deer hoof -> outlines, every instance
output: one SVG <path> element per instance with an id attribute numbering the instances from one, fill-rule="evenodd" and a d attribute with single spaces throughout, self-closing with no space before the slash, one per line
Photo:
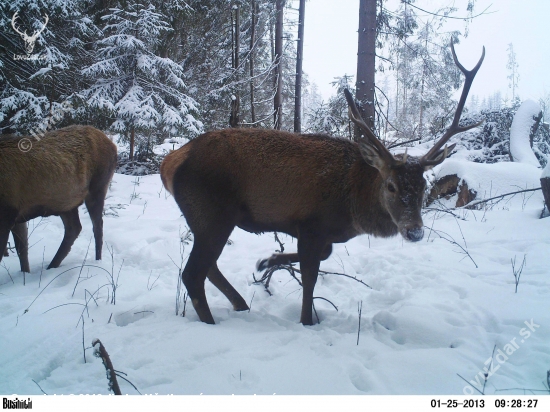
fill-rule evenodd
<path id="1" fill-rule="evenodd" d="M 269 258 L 267 259 L 261 259 L 257 261 L 256 266 L 256 271 L 261 272 L 265 270 L 269 267 L 270 267 L 269 262 L 270 259 Z"/>

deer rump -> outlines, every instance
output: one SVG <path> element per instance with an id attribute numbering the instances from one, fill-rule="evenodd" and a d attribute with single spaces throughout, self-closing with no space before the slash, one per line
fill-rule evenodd
<path id="1" fill-rule="evenodd" d="M 64 224 L 65 234 L 59 249 L 48 268 L 57 268 L 69 252 L 71 247 L 82 228 L 78 214 L 78 207 L 85 202 L 92 221 L 95 240 L 96 260 L 101 258 L 103 223 L 102 215 L 105 197 L 116 166 L 117 158 L 117 148 L 101 131 L 89 126 L 71 126 L 59 130 L 48 132 L 39 140 L 32 139 L 32 148 L 27 152 L 21 152 L 18 145 L 22 138 L 8 137 L 0 138 L 0 250 L 5 251 L 10 230 L 12 231 L 22 271 L 29 273 L 27 229 L 26 222 L 37 217 L 56 215 L 60 216 Z"/>

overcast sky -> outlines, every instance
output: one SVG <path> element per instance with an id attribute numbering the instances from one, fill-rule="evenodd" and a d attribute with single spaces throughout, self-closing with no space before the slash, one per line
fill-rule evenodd
<path id="1" fill-rule="evenodd" d="M 545 94 L 550 93 L 550 0 L 476 0 L 475 11 L 480 12 L 490 5 L 489 14 L 474 19 L 469 26 L 469 35 L 456 48 L 459 59 L 467 69 L 471 69 L 480 57 L 483 45 L 486 47 L 486 58 L 473 84 L 470 95 L 477 95 L 482 98 L 500 90 L 503 97 L 507 94 L 511 99 L 512 91 L 508 88 L 507 45 L 512 42 L 519 66 L 520 77 L 518 94 L 522 100 L 529 98 L 537 100 Z M 306 4 L 303 66 L 311 81 L 316 83 L 325 99 L 334 93 L 330 83 L 336 77 L 345 74 L 356 75 L 358 11 L 360 0 L 309 0 Z M 458 9 L 456 16 L 465 16 L 467 0 L 417 0 L 414 4 L 429 10 L 436 10 L 443 6 L 455 5 Z M 451 22 L 448 29 L 457 28 L 464 32 L 464 22 L 459 20 Z M 417 10 L 418 15 L 424 14 Z"/>

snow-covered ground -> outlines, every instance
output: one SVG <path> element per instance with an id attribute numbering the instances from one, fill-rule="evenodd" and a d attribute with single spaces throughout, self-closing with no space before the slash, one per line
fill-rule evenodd
<path id="1" fill-rule="evenodd" d="M 185 317 L 175 315 L 178 267 L 181 263 L 180 234 L 185 233 L 186 223 L 172 197 L 162 187 L 158 174 L 139 178 L 116 174 L 106 201 L 105 241 L 113 251 L 113 259 L 105 246 L 101 263 L 93 260 L 93 243 L 77 283 L 92 234 L 91 223 L 83 206 L 81 213 L 83 231 L 60 268 L 42 271 L 56 252 L 63 235 L 62 221 L 57 217 L 29 222 L 31 273 L 24 278 L 14 253 L 3 260 L 0 273 L 0 393 L 40 394 L 39 386 L 48 394 L 108 393 L 105 369 L 90 347 L 94 337 L 102 340 L 114 364 L 142 393 L 188 394 L 477 394 L 458 374 L 482 391 L 484 370 L 494 351 L 493 363 L 484 393 L 524 393 L 520 390 L 496 392 L 512 388 L 543 389 L 550 366 L 550 219 L 539 219 L 543 203 L 541 191 L 508 198 L 485 210 L 460 210 L 453 213 L 428 212 L 423 216 L 427 234 L 421 242 L 411 244 L 399 237 L 384 239 L 362 236 L 335 246 L 332 256 L 321 264 L 321 270 L 344 273 L 371 285 L 371 289 L 351 278 L 332 274 L 320 276 L 314 295 L 330 300 L 338 310 L 322 299 L 314 300 L 320 323 L 308 328 L 300 325 L 301 289 L 295 280 L 282 270 L 273 274 L 270 297 L 262 285 L 253 284 L 254 263 L 279 248 L 270 233 L 259 236 L 235 229 L 218 263 L 221 270 L 251 306 L 251 312 L 234 312 L 225 297 L 207 281 L 207 296 L 217 325 L 202 324 L 188 301 Z M 496 167 L 478 181 L 499 181 L 498 190 L 517 191 L 513 181 L 507 189 Z M 110 303 L 112 293 L 106 271 L 119 276 L 115 304 Z M 516 291 L 511 259 L 517 272 L 525 256 L 526 262 Z M 286 251 L 295 251 L 296 241 L 282 235 Z M 137 393 L 128 383 L 120 381 L 123 393 Z M 358 342 L 358 305 L 362 302 L 361 329 Z M 496 196 L 496 185 L 477 192 Z M 192 247 L 189 242 L 182 253 L 184 260 Z"/>

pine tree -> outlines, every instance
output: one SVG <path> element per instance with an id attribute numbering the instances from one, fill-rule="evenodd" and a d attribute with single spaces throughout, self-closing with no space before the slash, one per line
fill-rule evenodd
<path id="1" fill-rule="evenodd" d="M 509 43 L 507 48 L 508 54 L 508 60 L 506 68 L 511 72 L 507 77 L 509 81 L 509 86 L 512 90 L 512 100 L 515 101 L 517 96 L 516 94 L 516 90 L 518 86 L 520 76 L 518 70 L 519 66 L 516 55 L 513 48 L 513 44 Z"/>
<path id="2" fill-rule="evenodd" d="M 159 132 L 166 134 L 181 134 L 190 139 L 202 131 L 202 123 L 197 120 L 198 108 L 195 101 L 185 93 L 184 72 L 183 67 L 167 57 L 159 57 L 159 45 L 161 36 L 172 30 L 165 16 L 156 9 L 155 5 L 131 1 L 126 3 L 125 8 L 114 8 L 101 18 L 107 23 L 103 30 L 105 36 L 96 43 L 96 62 L 83 69 L 82 74 L 92 80 L 93 84 L 81 93 L 90 108 L 96 109 L 115 118 L 109 129 L 130 137 L 130 159 L 133 159 L 135 133 L 141 134 L 149 137 Z"/>
<path id="3" fill-rule="evenodd" d="M 35 133 L 39 134 L 49 129 L 59 127 L 69 122 L 74 113 L 69 104 L 74 92 L 83 86 L 81 76 L 77 76 L 82 64 L 88 63 L 90 56 L 85 45 L 89 38 L 97 33 L 97 28 L 87 16 L 86 2 L 75 0 L 18 0 L 0 3 L 0 71 L 1 83 L 0 98 L 0 128 L 2 132 Z M 23 38 L 18 32 L 39 33 L 34 46 L 32 59 L 26 58 Z M 15 58 L 22 55 L 24 58 Z"/>

